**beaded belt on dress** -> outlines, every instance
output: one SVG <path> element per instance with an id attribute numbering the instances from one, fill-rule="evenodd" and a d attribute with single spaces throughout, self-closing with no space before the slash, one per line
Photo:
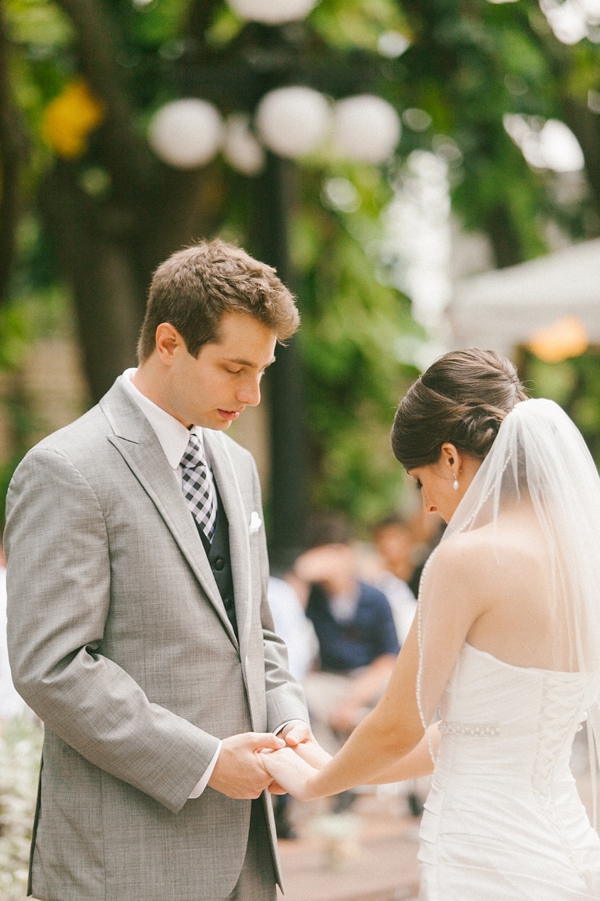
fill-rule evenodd
<path id="1" fill-rule="evenodd" d="M 442 721 L 438 725 L 439 729 L 442 734 L 484 737 L 490 737 L 497 736 L 500 732 L 500 726 L 493 724 L 471 724 Z"/>

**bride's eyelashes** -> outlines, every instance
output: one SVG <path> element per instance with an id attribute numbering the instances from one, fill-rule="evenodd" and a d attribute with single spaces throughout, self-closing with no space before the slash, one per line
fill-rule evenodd
<path id="1" fill-rule="evenodd" d="M 416 490 L 420 491 L 422 488 L 423 487 L 421 482 L 419 478 L 415 479 L 415 486 Z"/>

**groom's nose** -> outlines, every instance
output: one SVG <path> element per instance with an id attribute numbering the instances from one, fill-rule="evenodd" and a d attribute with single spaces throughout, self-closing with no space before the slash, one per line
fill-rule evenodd
<path id="1" fill-rule="evenodd" d="M 240 386 L 237 395 L 238 400 L 248 406 L 257 406 L 260 402 L 261 397 L 260 386 L 260 377 L 251 372 Z"/>

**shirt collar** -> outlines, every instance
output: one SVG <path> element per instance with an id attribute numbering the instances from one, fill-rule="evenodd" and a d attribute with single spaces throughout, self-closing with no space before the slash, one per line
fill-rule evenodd
<path id="1" fill-rule="evenodd" d="M 119 379 L 123 388 L 136 403 L 152 427 L 172 469 L 177 470 L 188 444 L 190 431 L 197 435 L 201 445 L 202 453 L 204 453 L 204 444 L 202 430 L 200 426 L 194 426 L 189 430 L 173 416 L 157 405 L 141 392 L 131 381 L 137 370 L 132 368 L 126 370 Z"/>

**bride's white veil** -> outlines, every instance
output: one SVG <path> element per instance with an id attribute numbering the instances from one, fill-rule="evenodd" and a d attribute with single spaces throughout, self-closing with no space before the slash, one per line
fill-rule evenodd
<path id="1" fill-rule="evenodd" d="M 502 421 L 493 444 L 451 519 L 441 541 L 448 542 L 460 533 L 485 528 L 493 549 L 494 539 L 510 516 L 525 514 L 536 534 L 544 555 L 545 591 L 549 591 L 548 606 L 550 645 L 550 664 L 544 668 L 584 674 L 585 699 L 592 773 L 596 774 L 600 739 L 600 715 L 598 705 L 600 694 L 600 480 L 595 464 L 579 431 L 560 407 L 550 400 L 532 399 L 518 402 Z M 428 674 L 433 663 L 428 657 L 427 609 L 428 573 L 425 569 L 419 603 L 420 660 L 417 695 L 423 724 L 427 726 L 435 714 Z"/>

